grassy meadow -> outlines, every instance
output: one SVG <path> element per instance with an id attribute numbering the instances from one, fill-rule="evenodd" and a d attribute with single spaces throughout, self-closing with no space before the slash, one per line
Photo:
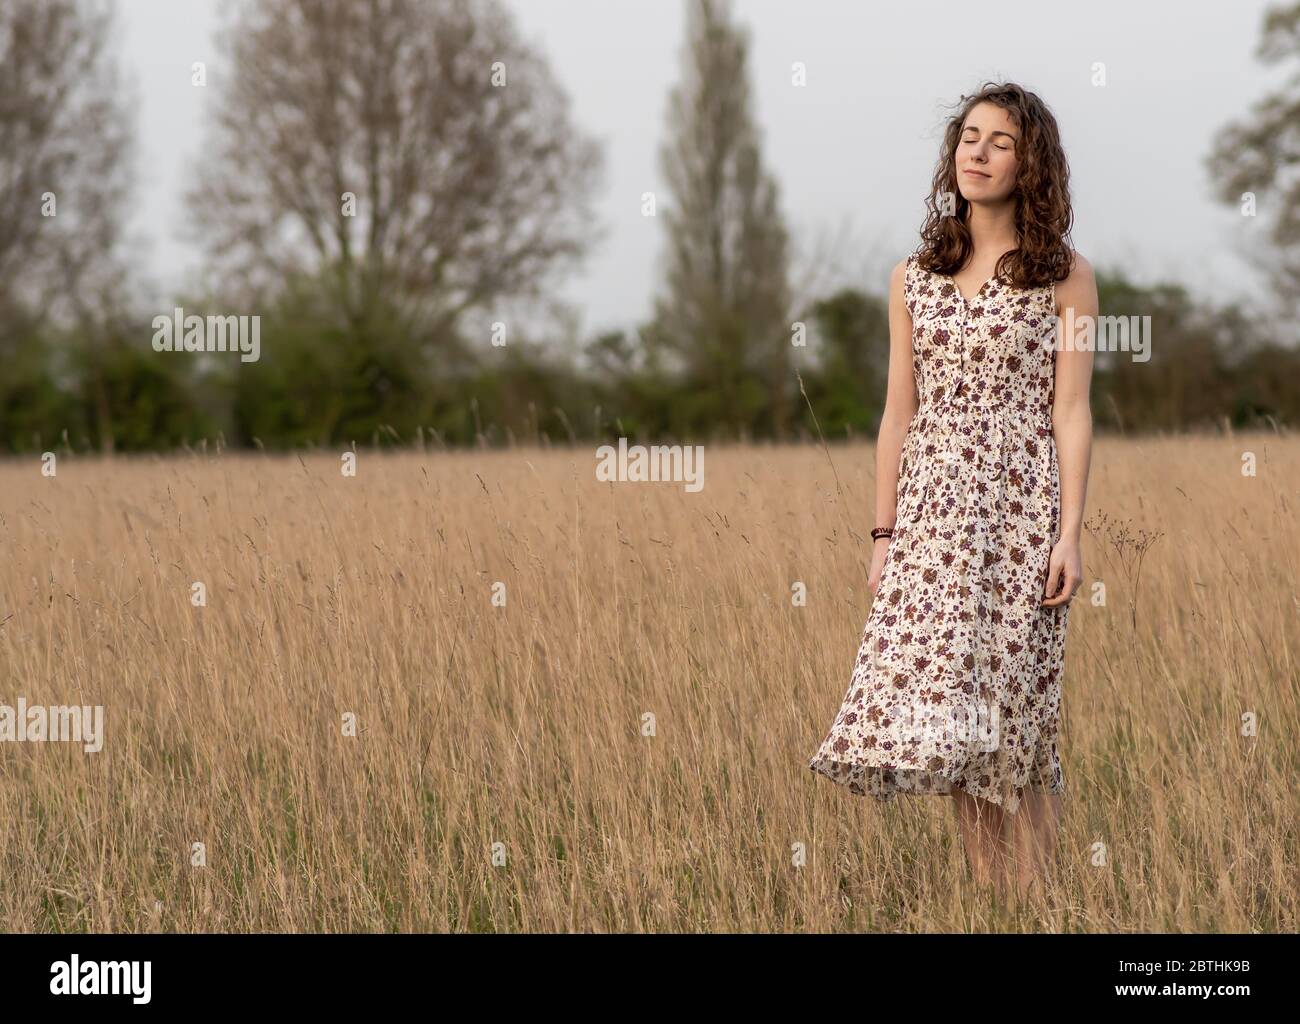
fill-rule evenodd
<path id="1" fill-rule="evenodd" d="M 1300 438 L 1261 434 L 1095 441 L 1088 497 L 1084 585 L 1071 610 L 1060 745 L 1066 789 L 1057 871 L 1045 899 L 1003 903 L 969 884 L 949 799 L 902 796 L 889 807 L 849 793 L 805 766 L 839 709 L 868 610 L 873 457 L 871 446 L 705 447 L 703 490 L 691 494 L 682 483 L 597 482 L 594 450 L 359 453 L 355 477 L 342 476 L 340 456 L 211 454 L 139 459 L 60 455 L 52 478 L 35 457 L 0 462 L 0 705 L 103 705 L 103 750 L 62 742 L 0 742 L 0 930 L 25 931 L 1261 931 L 1300 931 L 1300 523 Z M 1256 475 L 1242 475 L 1242 453 L 1255 453 Z"/>

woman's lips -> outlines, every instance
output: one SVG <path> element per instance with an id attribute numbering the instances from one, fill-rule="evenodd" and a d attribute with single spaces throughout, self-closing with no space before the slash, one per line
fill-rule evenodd
<path id="1" fill-rule="evenodd" d="M 965 169 L 963 173 L 968 175 L 985 178 L 991 177 L 990 175 L 970 169 Z"/>

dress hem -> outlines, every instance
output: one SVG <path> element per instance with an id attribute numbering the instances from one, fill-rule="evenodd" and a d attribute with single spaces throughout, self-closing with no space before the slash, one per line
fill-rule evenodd
<path id="1" fill-rule="evenodd" d="M 998 805 L 1011 814 L 1017 813 L 1024 793 L 1034 792 L 1063 795 L 1064 788 L 1031 780 L 1009 796 L 991 787 L 971 786 L 963 776 L 954 777 L 937 770 L 902 767 L 886 760 L 879 763 L 841 761 L 820 755 L 807 762 L 808 769 L 824 776 L 858 796 L 870 796 L 882 803 L 893 802 L 899 795 L 922 796 L 951 796 L 954 789 Z"/>

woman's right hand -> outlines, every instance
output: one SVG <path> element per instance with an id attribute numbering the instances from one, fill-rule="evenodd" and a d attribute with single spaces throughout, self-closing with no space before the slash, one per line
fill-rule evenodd
<path id="1" fill-rule="evenodd" d="M 877 591 L 887 551 L 891 538 L 883 537 L 874 541 L 872 562 L 868 582 L 868 587 L 874 597 Z"/>

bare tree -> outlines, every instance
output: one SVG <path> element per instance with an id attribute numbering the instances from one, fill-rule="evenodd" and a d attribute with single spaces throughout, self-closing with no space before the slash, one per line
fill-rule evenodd
<path id="1" fill-rule="evenodd" d="M 121 268 L 115 257 L 121 238 L 131 175 L 129 170 L 130 130 L 121 84 L 109 51 L 115 26 L 112 7 L 96 0 L 6 0 L 0 7 L 0 322 L 31 317 L 71 316 L 90 321 L 97 316 L 97 300 L 118 283 Z"/>
<path id="2" fill-rule="evenodd" d="M 1251 251 L 1254 261 L 1264 269 L 1276 292 L 1281 310 L 1292 323 L 1300 311 L 1300 76 L 1293 75 L 1281 89 L 1256 103 L 1249 117 L 1231 124 L 1218 134 L 1207 162 L 1219 199 L 1234 206 L 1244 203 L 1247 192 L 1254 196 L 1260 221 L 1268 226 L 1264 243 Z M 1288 62 L 1294 67 L 1300 66 L 1300 3 L 1271 8 L 1266 15 L 1256 56 L 1270 64 Z"/>
<path id="3" fill-rule="evenodd" d="M 788 262 L 789 238 L 778 207 L 778 187 L 762 166 L 748 83 L 748 34 L 732 23 L 728 0 L 688 0 L 688 24 L 682 82 L 671 93 L 668 112 L 672 136 L 661 149 L 661 163 L 676 203 L 663 214 L 669 241 L 666 292 L 655 304 L 654 343 L 675 354 L 697 386 L 716 389 L 718 415 L 730 427 L 742 426 L 753 418 L 756 403 L 769 414 L 771 430 L 779 437 L 787 427 L 791 394 Z M 767 395 L 753 385 L 763 381 Z"/>
<path id="4" fill-rule="evenodd" d="M 355 329 L 380 305 L 421 337 L 447 340 L 462 313 L 501 298 L 540 295 L 551 276 L 581 256 L 593 234 L 589 201 L 602 164 L 596 144 L 580 138 L 567 113 L 568 102 L 541 57 L 518 41 L 512 22 L 495 0 L 258 0 L 241 4 L 223 38 L 229 67 L 211 73 L 207 86 L 219 92 L 215 122 L 190 201 L 199 235 L 228 279 L 263 296 L 304 275 L 317 280 L 335 316 Z"/>

